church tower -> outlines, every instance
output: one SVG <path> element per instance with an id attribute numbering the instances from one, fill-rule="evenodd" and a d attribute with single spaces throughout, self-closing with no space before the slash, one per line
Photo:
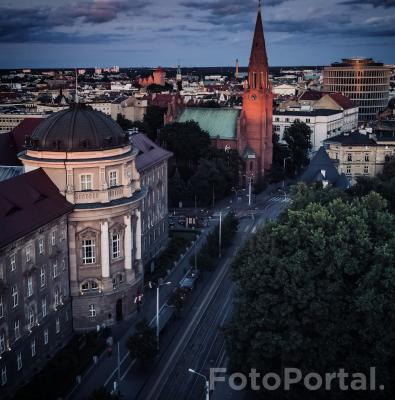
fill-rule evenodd
<path id="1" fill-rule="evenodd" d="M 240 155 L 246 160 L 246 175 L 255 181 L 259 179 L 264 175 L 265 171 L 271 167 L 272 161 L 272 106 L 273 98 L 271 84 L 269 80 L 269 69 L 264 36 L 260 3 L 259 4 L 255 29 L 248 69 L 248 79 L 245 85 L 243 97 L 243 110 L 240 117 L 240 136 L 238 139 L 238 150 Z"/>

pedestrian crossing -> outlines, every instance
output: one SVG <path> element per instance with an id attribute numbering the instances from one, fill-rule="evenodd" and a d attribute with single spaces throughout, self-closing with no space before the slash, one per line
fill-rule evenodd
<path id="1" fill-rule="evenodd" d="M 277 195 L 279 196 L 275 196 L 269 199 L 269 202 L 285 203 L 289 203 L 291 200 L 288 196 L 286 197 L 283 195 Z"/>

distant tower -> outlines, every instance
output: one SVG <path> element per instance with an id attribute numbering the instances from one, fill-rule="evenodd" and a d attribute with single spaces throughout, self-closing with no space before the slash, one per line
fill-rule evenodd
<path id="1" fill-rule="evenodd" d="M 235 79 L 238 80 L 239 76 L 239 61 L 237 57 L 236 62 L 236 68 L 235 75 Z"/>
<path id="2" fill-rule="evenodd" d="M 182 77 L 181 68 L 179 64 L 178 63 L 176 78 L 176 82 L 178 91 L 181 91 L 182 89 Z"/>
<path id="3" fill-rule="evenodd" d="M 165 86 L 165 79 L 166 73 L 163 69 L 163 68 L 159 66 L 153 73 L 154 83 L 155 84 L 162 86 Z"/>
<path id="4" fill-rule="evenodd" d="M 270 168 L 272 163 L 272 106 L 273 98 L 271 86 L 269 79 L 269 70 L 263 28 L 261 10 L 260 5 L 258 9 L 254 35 L 248 70 L 248 80 L 245 86 L 243 98 L 243 109 L 240 118 L 240 136 L 238 142 L 238 151 L 244 158 L 246 162 L 246 175 L 251 176 L 256 180 L 261 178 L 264 174 L 266 170 Z"/>

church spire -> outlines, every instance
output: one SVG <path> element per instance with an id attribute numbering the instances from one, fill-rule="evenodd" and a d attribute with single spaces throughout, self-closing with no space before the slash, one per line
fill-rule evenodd
<path id="1" fill-rule="evenodd" d="M 261 0 L 259 3 L 256 22 L 254 35 L 249 64 L 249 68 L 253 67 L 254 69 L 259 68 L 266 67 L 267 69 L 268 63 L 266 49 L 265 41 L 264 37 L 261 10 Z"/>

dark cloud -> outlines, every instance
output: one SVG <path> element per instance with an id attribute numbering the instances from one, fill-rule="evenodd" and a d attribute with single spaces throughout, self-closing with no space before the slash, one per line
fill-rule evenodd
<path id="1" fill-rule="evenodd" d="M 116 19 L 121 13 L 139 15 L 149 3 L 143 0 L 96 0 L 92 1 L 73 2 L 61 7 L 53 8 L 48 7 L 26 8 L 22 8 L 0 7 L 0 42 L 43 42 L 52 41 L 67 42 L 72 41 L 71 38 L 75 41 L 93 41 L 94 35 L 72 34 L 57 31 L 57 28 L 70 27 L 75 27 L 79 28 L 84 24 L 88 24 L 92 25 L 105 23 Z M 96 35 L 98 42 L 108 35 L 97 35 Z M 109 35 L 107 41 L 115 36 Z"/>
<path id="2" fill-rule="evenodd" d="M 339 3 L 339 4 L 352 5 L 360 5 L 358 6 L 365 5 L 371 5 L 374 7 L 381 7 L 388 8 L 395 7 L 395 0 L 362 0 L 364 1 L 358 0 L 344 0 Z"/>

